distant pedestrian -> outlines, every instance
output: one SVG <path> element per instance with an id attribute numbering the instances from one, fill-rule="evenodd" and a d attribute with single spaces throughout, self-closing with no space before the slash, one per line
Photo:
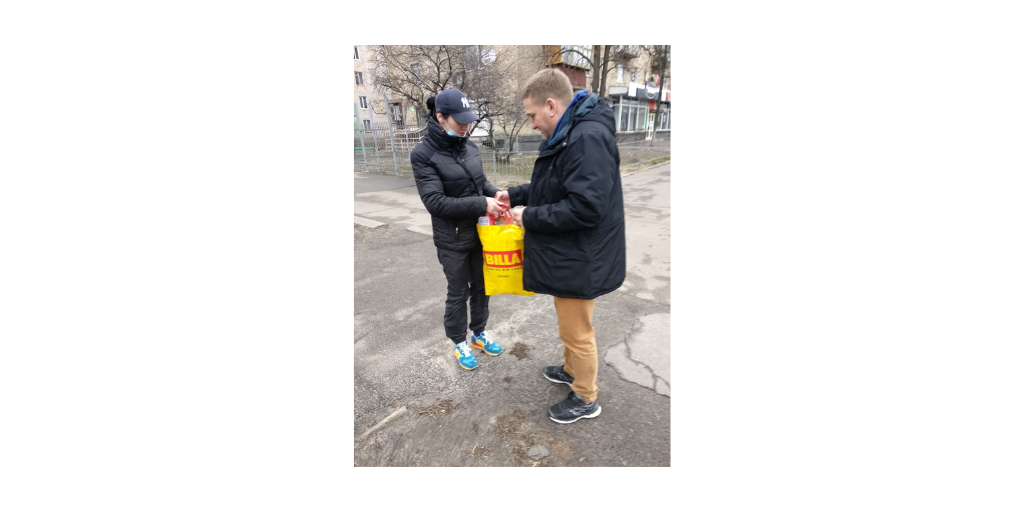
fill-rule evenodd
<path id="1" fill-rule="evenodd" d="M 497 198 L 514 206 L 525 205 L 512 211 L 516 223 L 524 227 L 523 279 L 525 290 L 553 295 L 560 335 L 564 346 L 564 365 L 546 367 L 543 372 L 548 380 L 569 385 L 572 389 L 565 400 L 548 408 L 549 419 L 559 423 L 570 423 L 582 418 L 594 418 L 600 414 L 597 383 L 598 353 L 592 320 L 596 298 L 620 287 L 626 275 L 624 209 L 613 111 L 607 103 L 584 90 L 574 95 L 570 81 L 563 72 L 548 68 L 537 73 L 526 82 L 522 97 L 526 114 L 544 137 L 530 182 L 498 193 Z"/>
<path id="2" fill-rule="evenodd" d="M 429 113 L 425 135 L 410 155 L 415 180 L 422 201 L 431 216 L 434 243 L 437 249 L 438 258 L 447 279 L 447 296 L 443 323 L 446 335 L 455 343 L 454 353 L 459 365 L 468 370 L 476 369 L 478 362 L 469 347 L 477 348 L 490 355 L 499 355 L 503 349 L 485 331 L 489 313 L 489 299 L 484 290 L 482 247 L 476 228 L 478 218 L 487 214 L 498 214 L 506 210 L 495 198 L 498 189 L 488 182 L 484 174 L 478 148 L 472 141 L 468 140 L 470 125 L 478 119 L 465 95 L 459 89 L 446 89 L 426 101 Z M 471 335 L 467 338 L 467 315 Z"/>

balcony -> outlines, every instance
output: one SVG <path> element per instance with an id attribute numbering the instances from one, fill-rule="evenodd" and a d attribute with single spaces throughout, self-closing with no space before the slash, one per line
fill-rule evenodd
<path id="1" fill-rule="evenodd" d="M 640 53 L 640 45 L 619 45 L 615 47 L 614 52 L 617 57 L 628 59 L 639 57 Z"/>

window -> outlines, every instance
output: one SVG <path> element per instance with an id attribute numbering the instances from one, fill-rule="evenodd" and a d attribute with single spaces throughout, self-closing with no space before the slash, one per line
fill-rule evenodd
<path id="1" fill-rule="evenodd" d="M 366 119 L 367 120 L 363 120 L 363 123 L 364 131 L 370 131 L 371 129 L 371 124 L 370 120 Z"/>
<path id="2" fill-rule="evenodd" d="M 414 62 L 410 64 L 410 70 L 412 74 L 415 83 L 421 83 L 421 73 L 420 75 L 421 69 L 419 62 Z"/>
<path id="3" fill-rule="evenodd" d="M 646 118 L 648 113 L 647 104 L 635 100 L 623 99 L 614 108 L 618 120 L 619 132 L 643 131 L 646 127 Z"/>
<path id="4" fill-rule="evenodd" d="M 662 106 L 659 117 L 658 122 L 658 130 L 670 130 L 671 120 L 671 113 L 669 108 Z"/>
<path id="5" fill-rule="evenodd" d="M 617 65 L 616 70 L 616 82 L 623 83 L 624 81 L 624 66 L 620 64 L 621 65 Z"/>
<path id="6" fill-rule="evenodd" d="M 360 103 L 360 108 L 363 109 L 368 109 L 368 102 L 366 97 L 365 96 L 361 96 L 359 97 Z"/>
<path id="7" fill-rule="evenodd" d="M 401 103 L 392 103 L 390 108 L 392 121 L 398 125 L 404 125 L 403 116 L 403 111 Z"/>
<path id="8" fill-rule="evenodd" d="M 360 56 L 359 58 L 358 46 L 354 46 L 354 54 L 355 52 L 354 58 L 355 60 L 359 60 Z"/>
<path id="9" fill-rule="evenodd" d="M 363 77 L 361 72 L 355 72 L 355 81 L 356 85 L 363 85 Z"/>

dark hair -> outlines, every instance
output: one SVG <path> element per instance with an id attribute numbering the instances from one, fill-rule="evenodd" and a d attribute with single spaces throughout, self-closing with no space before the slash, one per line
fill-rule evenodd
<path id="1" fill-rule="evenodd" d="M 436 113 L 435 100 L 436 96 L 431 96 L 427 99 L 426 104 L 430 119 L 436 120 Z M 443 118 L 447 120 L 451 115 L 442 113 Z"/>

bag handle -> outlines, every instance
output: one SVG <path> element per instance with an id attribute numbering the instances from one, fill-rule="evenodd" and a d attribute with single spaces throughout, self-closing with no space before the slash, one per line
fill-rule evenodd
<path id="1" fill-rule="evenodd" d="M 511 222 L 512 219 L 510 211 L 506 209 L 501 213 L 496 216 L 498 217 L 505 217 L 507 222 Z M 496 217 L 494 214 L 487 214 L 491 222 L 491 225 L 496 225 Z"/>

